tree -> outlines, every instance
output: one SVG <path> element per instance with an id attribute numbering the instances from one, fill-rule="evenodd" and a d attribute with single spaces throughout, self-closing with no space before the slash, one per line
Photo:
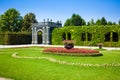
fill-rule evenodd
<path id="1" fill-rule="evenodd" d="M 87 22 L 88 27 L 90 24 L 90 22 Z"/>
<path id="2" fill-rule="evenodd" d="M 0 16 L 0 33 L 1 31 L 1 14 Z"/>
<path id="3" fill-rule="evenodd" d="M 101 19 L 101 25 L 107 25 L 107 22 L 105 18 L 103 16 Z"/>
<path id="4" fill-rule="evenodd" d="M 120 26 L 120 19 L 118 23 Z"/>
<path id="5" fill-rule="evenodd" d="M 98 19 L 95 24 L 97 25 L 101 25 L 101 21 L 102 20 Z"/>
<path id="6" fill-rule="evenodd" d="M 67 19 L 64 25 L 65 26 L 70 26 L 70 21 L 71 23 L 70 19 Z"/>
<path id="7" fill-rule="evenodd" d="M 63 25 L 66 26 L 79 26 L 86 25 L 86 24 L 85 20 L 81 18 L 82 17 L 77 14 L 73 14 L 71 18 L 66 20 L 65 24 Z"/>
<path id="8" fill-rule="evenodd" d="M 1 14 L 0 22 L 1 26 L 0 24 L 1 28 L 1 31 L 6 32 L 4 31 L 8 31 L 15 32 L 13 31 L 17 32 L 20 31 L 22 23 L 23 18 L 20 16 L 20 14 L 16 9 L 12 8 L 10 9 L 8 9 L 2 16 Z"/>
<path id="9" fill-rule="evenodd" d="M 94 25 L 95 23 L 94 24 L 94 19 L 92 19 L 86 24 L 89 25 Z"/>
<path id="10" fill-rule="evenodd" d="M 84 19 L 82 19 L 82 25 L 86 25 L 86 23 Z"/>
<path id="11" fill-rule="evenodd" d="M 113 25 L 116 25 L 116 22 L 113 22 Z"/>
<path id="12" fill-rule="evenodd" d="M 110 21 L 108 21 L 107 25 L 112 25 L 112 22 Z"/>
<path id="13" fill-rule="evenodd" d="M 31 31 L 31 25 L 34 23 L 38 23 L 38 21 L 36 19 L 36 15 L 33 13 L 29 13 L 25 15 L 23 21 L 22 27 L 22 31 Z"/>
<path id="14" fill-rule="evenodd" d="M 103 16 L 102 18 L 97 20 L 96 23 L 96 25 L 107 25 L 107 22 L 105 18 Z"/>
<path id="15" fill-rule="evenodd" d="M 75 14 L 73 14 L 71 18 L 71 26 L 82 26 L 82 19 L 79 15 Z"/>

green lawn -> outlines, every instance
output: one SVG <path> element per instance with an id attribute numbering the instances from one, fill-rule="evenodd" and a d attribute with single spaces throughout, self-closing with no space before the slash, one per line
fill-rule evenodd
<path id="1" fill-rule="evenodd" d="M 80 66 L 61 64 L 52 62 L 45 59 L 26 59 L 20 58 L 22 59 L 14 58 L 11 55 L 14 53 L 18 53 L 18 55 L 22 57 L 25 56 L 30 57 L 28 56 L 35 57 L 47 57 L 55 59 L 61 61 L 65 61 L 69 63 L 73 62 L 75 63 L 92 64 L 101 64 L 120 63 L 120 50 L 108 51 L 104 50 L 100 51 L 103 53 L 103 56 L 95 57 L 84 57 L 70 56 L 52 55 L 47 54 L 43 54 L 42 51 L 44 48 L 35 47 L 32 47 L 28 48 L 18 48 L 4 49 L 0 49 L 0 77 L 5 77 L 12 78 L 16 80 L 120 80 L 120 66 L 110 66 L 102 67 L 104 66 L 99 67 L 93 66 Z"/>

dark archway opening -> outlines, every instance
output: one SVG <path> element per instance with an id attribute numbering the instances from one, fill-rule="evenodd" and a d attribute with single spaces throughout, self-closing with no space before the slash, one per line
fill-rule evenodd
<path id="1" fill-rule="evenodd" d="M 81 41 L 91 41 L 92 39 L 92 34 L 88 33 L 82 33 L 81 36 Z"/>
<path id="2" fill-rule="evenodd" d="M 38 34 L 38 44 L 42 44 L 42 31 L 39 31 Z"/>
<path id="3" fill-rule="evenodd" d="M 92 34 L 88 33 L 87 34 L 88 38 L 87 36 L 89 42 L 90 41 L 92 40 Z"/>
<path id="4" fill-rule="evenodd" d="M 118 33 L 114 32 L 112 34 L 112 41 L 114 42 L 118 42 Z M 105 42 L 110 42 L 111 38 L 110 40 L 111 32 L 108 32 L 105 36 Z"/>
<path id="5" fill-rule="evenodd" d="M 68 40 L 71 40 L 71 35 L 72 34 L 68 33 Z"/>
<path id="6" fill-rule="evenodd" d="M 62 35 L 62 40 L 71 40 L 71 33 L 67 32 L 69 33 L 65 33 L 65 31 Z"/>
<path id="7" fill-rule="evenodd" d="M 62 40 L 66 40 L 66 34 L 65 31 L 62 35 Z"/>
<path id="8" fill-rule="evenodd" d="M 85 33 L 82 33 L 81 36 L 81 41 L 86 41 L 86 37 Z"/>
<path id="9" fill-rule="evenodd" d="M 105 33 L 105 42 L 110 42 L 110 33 L 109 31 L 106 35 Z"/>
<path id="10" fill-rule="evenodd" d="M 113 39 L 112 37 L 113 42 L 117 42 L 118 40 L 118 34 L 115 32 L 113 32 Z"/>

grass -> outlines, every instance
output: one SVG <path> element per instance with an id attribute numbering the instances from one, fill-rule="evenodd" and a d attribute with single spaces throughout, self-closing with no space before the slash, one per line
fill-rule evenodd
<path id="1" fill-rule="evenodd" d="M 35 47 L 32 47 L 28 48 L 18 48 L 4 49 L 0 49 L 0 75 L 1 77 L 5 77 L 12 78 L 16 80 L 119 80 L 120 78 L 120 66 L 116 67 L 96 67 L 92 66 L 90 67 L 76 66 L 54 63 L 44 59 L 39 60 L 37 59 L 18 59 L 11 57 L 12 54 L 16 52 L 17 53 L 19 53 L 19 56 L 28 56 L 37 57 L 35 56 L 42 57 L 46 57 L 55 58 L 55 59 L 68 62 L 83 63 L 99 64 L 106 63 L 120 63 L 120 50 L 106 51 L 108 50 L 101 50 L 101 51 L 103 54 L 103 56 L 97 57 L 85 57 L 69 56 L 51 55 L 47 54 L 43 54 L 42 51 L 44 48 Z"/>

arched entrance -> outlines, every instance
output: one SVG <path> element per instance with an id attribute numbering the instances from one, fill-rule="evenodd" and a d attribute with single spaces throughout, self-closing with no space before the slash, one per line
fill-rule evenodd
<path id="1" fill-rule="evenodd" d="M 42 41 L 42 44 L 49 44 L 49 31 L 48 33 L 49 29 L 50 28 L 45 29 L 45 27 L 41 27 L 35 26 L 36 27 L 32 27 L 32 44 L 38 44 L 38 38 L 39 40 L 38 34 L 39 36 L 38 32 L 41 32 L 42 34 L 42 39 L 41 37 Z M 46 31 L 46 32 L 45 33 L 45 31 Z"/>
<path id="2" fill-rule="evenodd" d="M 45 19 L 44 22 L 41 22 L 32 24 L 32 44 L 38 44 L 39 41 L 37 40 L 39 40 L 38 33 L 38 32 L 42 32 L 42 38 L 41 36 L 42 42 L 42 44 L 51 44 L 51 37 L 52 31 L 55 27 L 56 28 L 62 27 L 61 21 L 60 24 L 58 21 L 57 23 L 53 22 L 51 21 L 53 20 L 49 21 L 49 18 L 45 23 Z"/>
<path id="3" fill-rule="evenodd" d="M 37 32 L 37 37 L 38 37 L 37 41 L 38 39 L 38 44 L 42 44 L 43 39 L 42 41 L 42 39 L 43 35 L 42 37 L 43 32 L 41 30 Z"/>

